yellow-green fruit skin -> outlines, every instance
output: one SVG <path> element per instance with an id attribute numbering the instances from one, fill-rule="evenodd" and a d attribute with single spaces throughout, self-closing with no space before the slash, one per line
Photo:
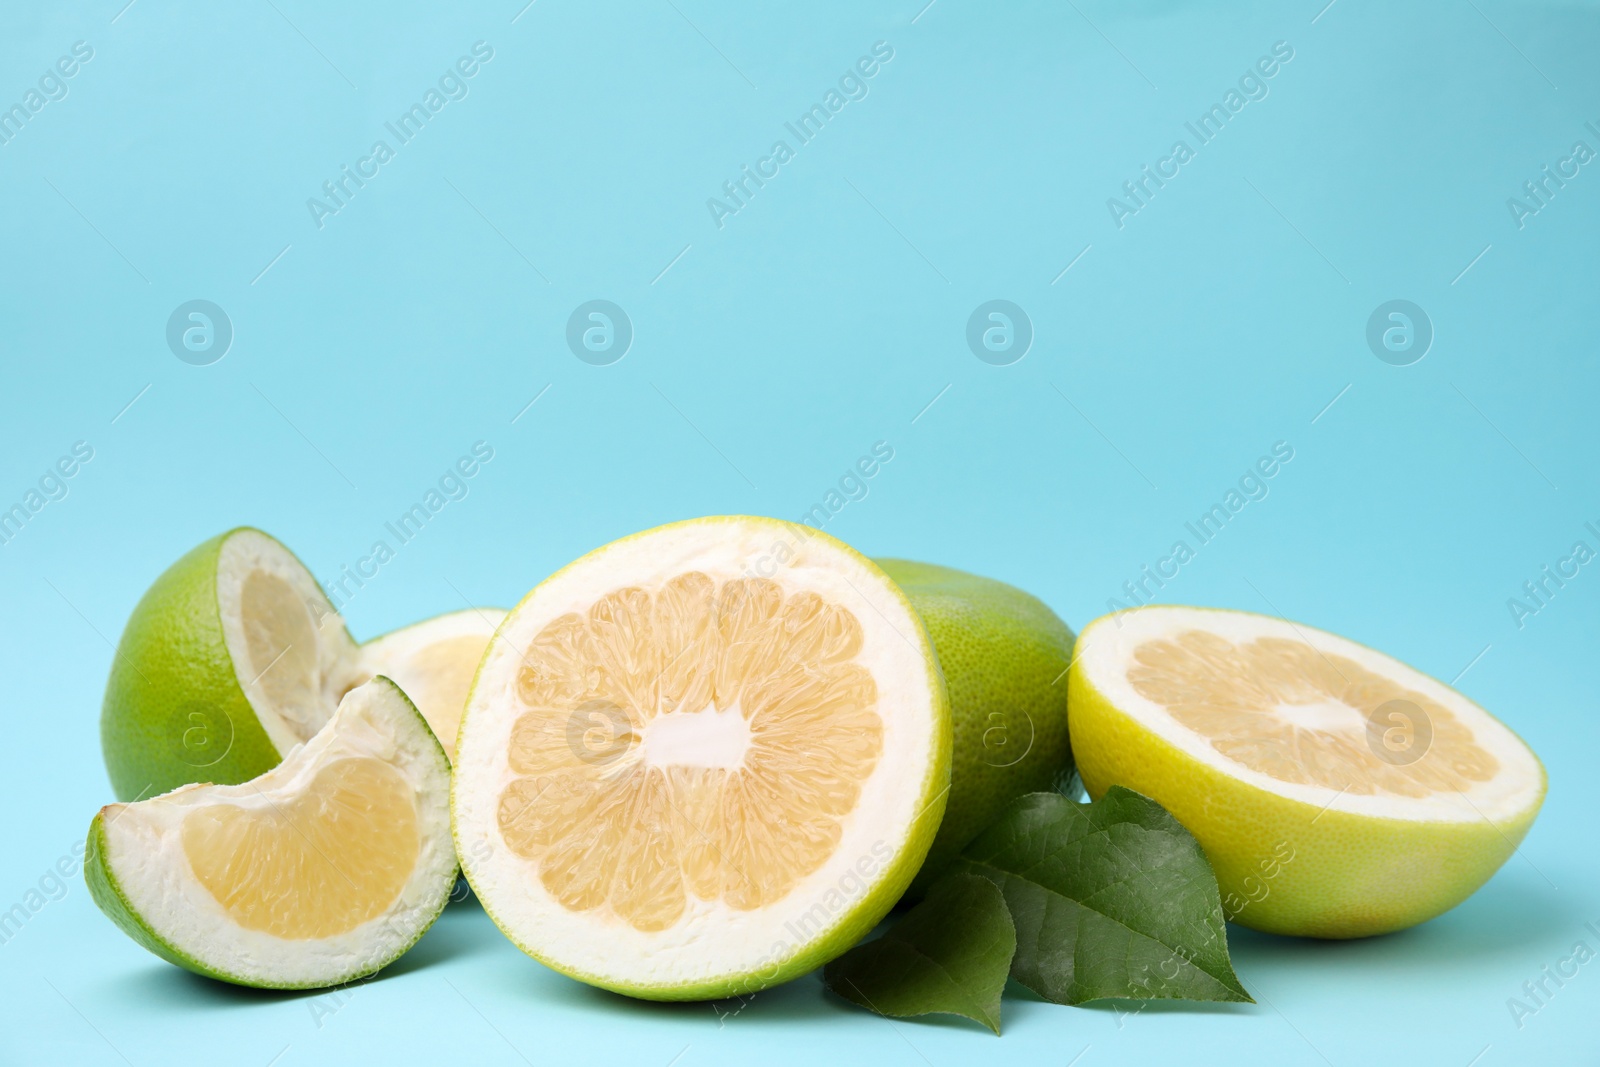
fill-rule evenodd
<path id="1" fill-rule="evenodd" d="M 1155 799 L 1197 838 L 1214 870 L 1228 919 L 1263 932 L 1331 939 L 1357 938 L 1400 930 L 1434 918 L 1463 901 L 1498 870 L 1522 840 L 1537 813 L 1538 803 L 1517 818 L 1501 822 L 1420 822 L 1360 816 L 1285 799 L 1215 770 L 1171 745 L 1112 704 L 1089 683 L 1080 662 L 1069 671 L 1070 733 L 1078 770 L 1091 797 L 1097 799 L 1112 785 L 1120 785 Z"/>
<path id="2" fill-rule="evenodd" d="M 123 802 L 156 795 L 190 783 L 240 784 L 276 766 L 281 758 L 242 692 L 225 641 L 217 598 L 217 564 L 223 543 L 235 530 L 200 544 L 177 561 L 156 580 L 134 608 L 120 640 L 107 682 L 101 717 L 101 736 L 104 758 L 115 796 Z"/>
<path id="3" fill-rule="evenodd" d="M 84 865 L 85 880 L 92 898 L 101 909 L 118 927 L 138 944 L 171 963 L 207 977 L 247 985 L 240 977 L 215 970 L 182 952 L 159 936 L 141 921 L 130 905 L 106 858 L 105 821 L 103 811 L 94 817 L 87 838 Z"/>
<path id="4" fill-rule="evenodd" d="M 897 559 L 875 561 L 902 589 L 928 630 L 945 679 L 953 722 L 953 753 L 950 791 L 945 816 L 922 867 L 905 897 L 918 900 L 972 839 L 989 826 L 1013 799 L 1027 793 L 1053 789 L 1072 766 L 1067 713 L 1069 698 L 1065 675 L 1073 654 L 1074 634 L 1042 601 L 1013 586 L 951 568 Z"/>

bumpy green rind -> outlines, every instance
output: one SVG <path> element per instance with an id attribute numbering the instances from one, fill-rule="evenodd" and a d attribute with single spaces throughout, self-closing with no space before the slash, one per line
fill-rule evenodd
<path id="1" fill-rule="evenodd" d="M 897 559 L 875 561 L 904 591 L 930 633 L 944 676 L 952 709 L 954 749 L 950 795 L 946 815 L 923 866 L 906 895 L 909 902 L 920 898 L 957 858 L 964 847 L 995 820 L 1011 801 L 1024 794 L 1050 790 L 1073 768 L 1067 722 L 1067 672 L 1074 645 L 1074 633 L 1042 601 L 1013 586 L 951 568 Z"/>
<path id="2" fill-rule="evenodd" d="M 913 635 L 903 635 L 916 642 L 925 655 L 937 733 L 927 773 L 917 789 L 923 805 L 906 834 L 906 844 L 877 887 L 863 896 L 846 918 L 828 933 L 768 968 L 721 976 L 704 982 L 651 986 L 617 982 L 570 968 L 541 954 L 496 914 L 488 898 L 475 885 L 472 889 L 486 912 L 510 941 L 526 954 L 567 977 L 632 997 L 658 1001 L 700 1001 L 747 995 L 791 980 L 821 967 L 854 946 L 888 914 L 921 867 L 944 816 L 948 799 L 953 745 L 950 706 L 932 641 L 924 625 Z M 626 540 L 689 524 L 754 522 L 772 526 L 775 536 L 790 542 L 818 539 L 863 564 L 871 572 L 883 572 L 879 565 L 844 542 L 814 528 L 767 517 L 731 515 L 684 520 L 630 535 Z M 452 779 L 452 827 L 460 856 L 461 838 L 456 806 L 456 779 Z M 608 545 L 587 554 L 546 578 L 545 583 L 581 564 Z M 507 616 L 501 631 L 539 588 L 535 587 Z M 472 703 L 470 692 L 458 739 L 464 735 Z M 892 580 L 887 583 L 911 606 L 911 602 Z M 483 677 L 481 663 L 473 685 L 474 690 Z M 472 874 L 462 869 L 470 885 Z"/>
<path id="3" fill-rule="evenodd" d="M 217 567 L 223 543 L 242 527 L 206 541 L 183 556 L 156 579 L 135 607 L 121 637 L 107 683 L 101 717 L 102 748 L 114 795 L 123 802 L 156 795 L 190 783 L 242 784 L 277 765 L 281 759 L 241 688 L 227 648 L 217 598 Z"/>
<path id="4" fill-rule="evenodd" d="M 134 941 L 168 962 L 208 978 L 243 986 L 266 989 L 317 989 L 343 985 L 369 977 L 395 961 L 415 945 L 441 915 L 450 898 L 449 892 L 442 896 L 438 907 L 420 926 L 415 935 L 376 965 L 358 972 L 335 975 L 318 982 L 273 982 L 249 978 L 212 966 L 183 952 L 145 924 L 123 891 L 107 856 L 104 814 L 103 808 L 94 818 L 88 833 L 84 863 L 84 877 L 92 898 L 104 913 Z M 440 767 L 449 775 L 450 765 L 447 756 L 421 714 L 399 686 L 386 677 L 378 676 L 394 689 L 414 717 L 423 734 L 434 741 Z M 447 878 L 452 887 L 459 874 L 459 866 Z"/>

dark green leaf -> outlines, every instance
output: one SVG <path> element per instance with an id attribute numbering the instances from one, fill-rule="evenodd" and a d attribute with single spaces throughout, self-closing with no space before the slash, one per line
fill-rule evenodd
<path id="1" fill-rule="evenodd" d="M 1001 893 L 990 880 L 958 872 L 939 880 L 924 899 L 879 939 L 859 945 L 824 967 L 824 983 L 836 994 L 880 1014 L 899 1017 L 949 1012 L 972 1019 L 999 1033 L 1001 995 L 1016 945 L 1016 936 Z"/>
<path id="2" fill-rule="evenodd" d="M 1048 1000 L 1071 1005 L 1106 997 L 1251 1001 L 1231 967 L 1218 888 L 1210 866 L 1195 839 L 1158 803 L 1122 787 L 1112 787 L 1097 803 L 1082 806 L 1057 794 L 1037 793 L 1023 797 L 966 848 L 960 868 L 989 879 L 1002 890 L 1014 925 L 1018 945 L 1011 969 L 1012 977 Z"/>

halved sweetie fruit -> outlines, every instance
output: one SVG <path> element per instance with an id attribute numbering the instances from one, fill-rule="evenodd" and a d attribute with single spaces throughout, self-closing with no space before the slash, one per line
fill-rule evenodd
<path id="1" fill-rule="evenodd" d="M 397 683 L 414 702 L 452 760 L 460 718 L 477 667 L 487 645 L 506 613 L 503 609 L 473 608 L 438 616 L 370 640 L 359 648 L 359 674 L 364 677 L 387 676 Z"/>
<path id="2" fill-rule="evenodd" d="M 759 989 L 810 970 L 844 951 L 883 918 L 915 874 L 940 823 L 950 776 L 951 728 L 946 696 L 928 637 L 906 598 L 878 567 L 829 535 L 772 519 L 721 516 L 673 524 L 617 541 L 576 561 L 537 587 L 505 620 L 479 669 L 459 733 L 453 813 L 458 852 L 474 892 L 497 924 L 524 951 L 572 977 L 629 995 L 670 1000 L 710 998 Z"/>
<path id="3" fill-rule="evenodd" d="M 381 672 L 401 682 L 450 748 L 473 668 L 501 613 L 490 610 L 461 612 L 420 623 L 357 647 L 336 609 L 308 569 L 284 545 L 257 529 L 237 528 L 199 545 L 160 575 L 134 608 L 122 635 L 106 687 L 101 720 L 103 754 L 116 797 L 128 802 L 196 782 L 243 783 L 276 766 L 284 753 L 310 740 L 331 717 L 343 694 Z"/>
<path id="4" fill-rule="evenodd" d="M 85 877 L 95 902 L 129 937 L 168 961 L 212 978 L 261 988 L 316 988 L 344 983 L 377 972 L 415 943 L 440 914 L 454 885 L 457 867 L 449 830 L 449 766 L 441 747 L 416 709 L 393 682 L 380 677 L 349 692 L 324 730 L 269 772 L 240 786 L 189 785 L 149 800 L 106 806 L 91 823 L 85 863 Z"/>
<path id="5" fill-rule="evenodd" d="M 1081 775 L 1093 797 L 1115 783 L 1146 794 L 1170 810 L 1198 839 L 1215 870 L 1229 919 L 1263 931 L 1329 938 L 1357 937 L 1397 930 L 1436 917 L 1473 893 L 1512 855 L 1537 815 L 1547 784 L 1538 758 L 1511 730 L 1459 692 L 1377 651 L 1321 630 L 1251 613 L 1155 605 L 1101 617 L 1083 630 L 1069 680 L 1071 742 Z"/>

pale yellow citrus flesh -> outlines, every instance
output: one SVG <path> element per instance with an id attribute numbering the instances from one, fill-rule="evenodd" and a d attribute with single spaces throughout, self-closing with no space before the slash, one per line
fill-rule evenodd
<path id="1" fill-rule="evenodd" d="M 443 639 L 423 647 L 411 655 L 403 668 L 407 691 L 432 727 L 448 754 L 453 755 L 456 733 L 477 666 L 490 639 L 490 635 L 464 635 Z"/>
<path id="2" fill-rule="evenodd" d="M 306 709 L 320 699 L 317 690 L 319 645 L 310 613 L 288 582 L 268 572 L 254 571 L 243 580 L 240 593 L 240 604 L 246 642 L 255 677 L 250 680 L 259 685 L 275 709 Z M 291 712 L 289 718 L 299 719 Z"/>
<path id="3" fill-rule="evenodd" d="M 422 842 L 413 790 L 399 771 L 377 759 L 356 757 L 336 760 L 319 769 L 300 795 L 256 805 L 219 802 L 194 809 L 183 818 L 181 842 L 194 876 L 240 926 L 288 940 L 319 939 L 339 935 L 387 912 L 415 870 Z"/>
<path id="4" fill-rule="evenodd" d="M 1316 785 L 1357 795 L 1426 796 L 1433 793 L 1458 792 L 1495 777 L 1499 762 L 1474 742 L 1473 735 L 1445 706 L 1337 654 L 1321 652 L 1306 643 L 1267 636 L 1238 644 L 1203 630 L 1188 630 L 1173 637 L 1148 640 L 1136 647 L 1127 678 L 1139 695 L 1164 707 L 1175 720 L 1209 740 L 1215 751 L 1242 765 L 1285 782 Z M 1392 701 L 1406 701 L 1420 710 L 1431 725 L 1431 758 L 1409 762 L 1382 758 L 1368 739 L 1368 724 L 1379 709 Z"/>
<path id="5" fill-rule="evenodd" d="M 883 747 L 875 677 L 857 661 L 863 639 L 860 623 L 849 610 L 810 591 L 787 596 L 776 582 L 746 578 L 720 583 L 692 569 L 668 578 L 653 590 L 623 587 L 549 623 L 525 651 L 516 689 L 522 708 L 509 737 L 509 763 L 516 775 L 499 796 L 498 827 L 508 847 L 535 866 L 542 885 L 568 911 L 603 909 L 640 931 L 663 931 L 683 918 L 691 896 L 742 910 L 756 910 L 781 899 L 829 858 Z M 711 752 L 670 745 L 670 738 L 692 719 L 734 740 Z"/>

